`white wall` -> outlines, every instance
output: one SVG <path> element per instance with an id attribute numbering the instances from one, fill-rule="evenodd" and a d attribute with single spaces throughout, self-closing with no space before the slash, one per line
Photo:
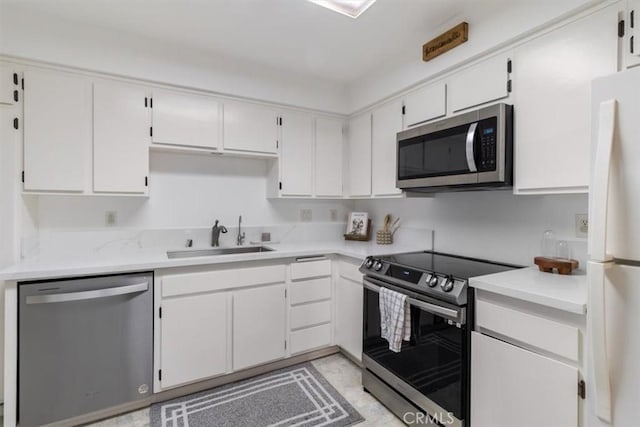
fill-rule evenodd
<path id="1" fill-rule="evenodd" d="M 314 222 L 330 222 L 330 209 L 337 209 L 341 222 L 354 202 L 338 200 L 275 200 L 266 198 L 266 160 L 153 152 L 150 158 L 150 198 L 124 197 L 109 197 L 41 196 L 36 208 L 39 228 L 43 231 L 52 230 L 106 229 L 105 211 L 117 211 L 117 228 L 140 228 L 149 229 L 170 228 L 211 227 L 216 218 L 229 227 L 237 224 L 238 215 L 243 215 L 243 224 L 248 226 L 291 223 L 299 221 L 299 208 L 312 209 Z"/>
<path id="2" fill-rule="evenodd" d="M 587 212 L 587 195 L 521 196 L 514 196 L 510 191 L 481 191 L 477 192 L 439 194 L 432 198 L 421 198 L 356 201 L 356 209 L 369 212 L 373 217 L 373 221 L 379 226 L 385 214 L 390 213 L 395 217 L 401 217 L 403 226 L 430 228 L 435 231 L 435 249 L 439 251 L 525 265 L 533 265 L 533 256 L 540 255 L 540 244 L 543 232 L 549 229 L 554 231 L 558 240 L 569 240 L 579 261 L 583 261 L 586 256 L 586 240 L 575 238 L 574 215 Z"/>
<path id="3" fill-rule="evenodd" d="M 507 4 L 485 0 L 472 2 L 477 6 L 466 8 L 469 12 L 454 17 L 436 29 L 426 29 L 422 39 L 426 42 L 461 22 L 465 21 L 469 23 L 469 41 L 428 62 L 422 61 L 421 45 L 399 47 L 399 55 L 395 58 L 388 58 L 377 68 L 349 85 L 349 111 L 354 112 L 444 72 L 451 70 L 459 63 L 475 57 L 479 57 L 487 51 L 502 45 L 507 41 L 526 35 L 549 22 L 558 20 L 580 9 L 599 3 L 610 3 L 614 1 L 592 0 L 513 0 Z"/>
<path id="4" fill-rule="evenodd" d="M 347 104 L 345 88 L 341 85 L 316 78 L 304 78 L 282 69 L 276 69 L 263 66 L 168 43 L 162 43 L 139 36 L 126 35 L 94 26 L 89 26 L 40 13 L 29 7 L 21 7 L 20 2 L 2 3 L 0 13 L 0 54 L 9 55 L 120 75 L 244 97 L 332 112 L 346 113 Z"/>

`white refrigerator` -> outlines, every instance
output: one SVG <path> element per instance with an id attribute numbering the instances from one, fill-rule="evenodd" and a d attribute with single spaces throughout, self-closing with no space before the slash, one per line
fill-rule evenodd
<path id="1" fill-rule="evenodd" d="M 589 202 L 589 261 L 587 266 L 589 293 L 587 316 L 587 379 L 586 426 L 612 426 L 623 427 L 640 425 L 640 67 L 592 81 L 592 163 Z"/>

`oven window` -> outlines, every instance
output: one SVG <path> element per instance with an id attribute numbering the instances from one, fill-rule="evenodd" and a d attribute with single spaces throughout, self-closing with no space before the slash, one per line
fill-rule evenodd
<path id="1" fill-rule="evenodd" d="M 411 306 L 411 340 L 403 343 L 401 351 L 396 353 L 389 350 L 387 341 L 380 337 L 379 293 L 364 289 L 364 328 L 363 353 L 447 411 L 451 412 L 459 419 L 464 419 L 463 409 L 464 389 L 463 385 L 466 381 L 467 375 L 466 352 L 465 328 L 458 328 L 454 325 L 449 325 L 445 319 Z"/>
<path id="2" fill-rule="evenodd" d="M 469 123 L 457 127 L 410 139 L 400 141 L 398 145 L 398 179 L 426 178 L 427 177 L 471 173 L 468 166 L 466 155 L 466 140 Z"/>

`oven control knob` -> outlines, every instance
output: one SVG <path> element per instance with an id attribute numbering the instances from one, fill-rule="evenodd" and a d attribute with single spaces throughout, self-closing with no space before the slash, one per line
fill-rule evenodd
<path id="1" fill-rule="evenodd" d="M 373 266 L 374 262 L 373 258 L 369 257 L 365 260 L 365 266 L 368 270 L 369 269 Z"/>
<path id="2" fill-rule="evenodd" d="M 429 287 L 433 288 L 433 287 L 437 286 L 438 282 L 438 276 L 434 274 L 435 275 L 431 275 L 427 280 L 427 283 Z"/>
<path id="3" fill-rule="evenodd" d="M 453 290 L 454 286 L 454 279 L 452 278 L 448 278 L 444 280 L 441 285 L 441 289 L 445 292 L 450 292 Z"/>
<path id="4" fill-rule="evenodd" d="M 383 267 L 383 265 L 381 261 L 380 260 L 376 260 L 373 266 L 374 270 L 376 271 L 380 271 Z"/>

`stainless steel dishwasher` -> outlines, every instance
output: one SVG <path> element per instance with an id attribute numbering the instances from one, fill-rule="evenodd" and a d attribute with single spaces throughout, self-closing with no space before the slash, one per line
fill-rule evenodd
<path id="1" fill-rule="evenodd" d="M 18 421 L 20 426 L 37 426 L 149 397 L 151 393 L 153 373 L 153 273 L 140 273 L 54 281 L 20 283 L 18 289 L 19 300 L 18 385 Z"/>

